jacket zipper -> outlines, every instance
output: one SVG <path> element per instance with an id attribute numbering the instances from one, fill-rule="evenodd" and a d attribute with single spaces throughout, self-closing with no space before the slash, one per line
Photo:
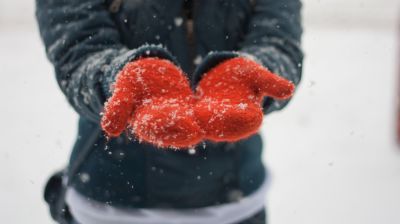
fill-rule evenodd
<path id="1" fill-rule="evenodd" d="M 192 0 L 187 0 L 192 2 L 191 6 L 189 3 L 190 8 L 188 8 L 184 7 L 183 12 L 184 23 L 186 27 L 186 35 L 188 42 L 188 53 L 190 66 L 189 70 L 190 75 L 195 69 L 195 62 L 194 64 L 196 49 L 196 43 L 194 25 L 194 20 L 195 16 L 194 14 L 196 6 L 196 1 Z M 188 15 L 186 10 L 190 11 L 191 16 Z"/>
<path id="2" fill-rule="evenodd" d="M 117 13 L 119 10 L 122 4 L 123 0 L 113 0 L 109 6 L 109 11 L 112 13 Z"/>

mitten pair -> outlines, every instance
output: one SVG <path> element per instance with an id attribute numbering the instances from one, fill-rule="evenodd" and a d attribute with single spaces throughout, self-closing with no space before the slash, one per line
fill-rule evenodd
<path id="1" fill-rule="evenodd" d="M 130 130 L 139 140 L 151 143 L 159 147 L 187 148 L 196 145 L 202 140 L 223 141 L 236 141 L 247 137 L 257 132 L 262 122 L 263 116 L 261 105 L 262 99 L 267 96 L 279 99 L 287 99 L 293 94 L 294 86 L 290 81 L 272 73 L 262 66 L 248 58 L 238 57 L 226 60 L 204 74 L 196 89 L 194 94 L 191 89 L 187 77 L 176 65 L 167 60 L 155 58 L 143 58 L 129 63 L 120 71 L 115 82 L 113 94 L 105 105 L 104 114 L 102 118 L 101 125 L 106 134 L 112 137 L 118 136 L 126 129 Z"/>

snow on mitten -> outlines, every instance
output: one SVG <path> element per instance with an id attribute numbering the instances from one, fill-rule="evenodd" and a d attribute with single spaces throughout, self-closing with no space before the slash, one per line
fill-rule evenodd
<path id="1" fill-rule="evenodd" d="M 185 74 L 176 66 L 168 60 L 153 58 L 143 58 L 129 63 L 118 73 L 114 87 L 113 95 L 110 97 L 105 105 L 104 112 L 101 122 L 102 129 L 111 137 L 118 137 L 127 127 L 141 141 L 149 142 L 159 147 L 174 147 L 179 148 L 188 147 L 197 144 L 203 137 L 202 131 L 196 122 L 193 111 L 194 98 Z"/>
<path id="2" fill-rule="evenodd" d="M 198 100 L 195 106 L 195 113 L 199 124 L 205 132 L 205 138 L 214 141 L 236 141 L 247 137 L 257 132 L 262 122 L 263 116 L 261 105 L 264 96 L 268 96 L 277 99 L 286 99 L 292 96 L 295 86 L 289 81 L 271 72 L 264 67 L 249 59 L 240 57 L 226 60 L 204 74 L 196 89 L 196 97 Z"/>

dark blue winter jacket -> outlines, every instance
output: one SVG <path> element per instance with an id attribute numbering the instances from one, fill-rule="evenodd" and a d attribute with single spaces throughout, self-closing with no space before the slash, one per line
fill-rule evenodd
<path id="1" fill-rule="evenodd" d="M 41 35 L 46 47 L 47 56 L 54 66 L 58 84 L 70 103 L 80 116 L 78 137 L 69 162 L 75 161 L 82 150 L 91 148 L 92 152 L 71 182 L 79 192 L 90 198 L 117 206 L 140 207 L 172 207 L 181 208 L 198 207 L 229 202 L 250 194 L 260 186 L 266 176 L 265 170 L 261 160 L 262 142 L 259 135 L 255 135 L 245 140 L 235 143 L 222 143 L 216 144 L 208 142 L 192 155 L 184 151 L 160 150 L 146 144 L 142 144 L 122 136 L 107 142 L 99 128 L 99 121 L 104 102 L 110 94 L 110 86 L 119 70 L 128 62 L 142 56 L 155 56 L 172 60 L 188 74 L 194 88 L 203 73 L 223 60 L 245 54 L 253 56 L 270 70 L 298 84 L 300 80 L 302 67 L 300 9 L 302 4 L 297 0 L 193 0 L 189 10 L 184 10 L 185 0 L 36 0 L 36 13 Z M 267 97 L 263 104 L 266 113 L 283 108 L 288 101 L 275 101 Z M 188 35 L 188 16 L 193 17 L 193 35 Z"/>

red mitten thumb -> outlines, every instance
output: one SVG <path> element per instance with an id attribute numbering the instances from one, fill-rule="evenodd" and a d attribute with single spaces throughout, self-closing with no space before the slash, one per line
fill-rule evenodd
<path id="1" fill-rule="evenodd" d="M 141 94 L 143 92 L 143 88 L 139 85 L 137 81 L 139 73 L 142 69 L 140 64 L 136 61 L 137 62 L 131 62 L 124 66 L 124 68 L 119 72 L 117 76 L 116 81 L 113 86 L 114 90 L 112 95 L 105 104 L 103 116 L 101 120 L 101 127 L 109 137 L 118 137 L 127 127 L 129 118 L 140 102 L 142 97 Z"/>
<path id="2" fill-rule="evenodd" d="M 262 66 L 254 61 L 244 58 L 236 58 L 230 60 L 226 66 L 234 65 L 233 75 L 239 79 L 242 83 L 246 84 L 255 91 L 255 94 L 262 96 L 268 96 L 273 98 L 282 100 L 290 98 L 293 94 L 295 87 L 293 83 L 280 76 L 273 73 L 266 68 Z"/>

